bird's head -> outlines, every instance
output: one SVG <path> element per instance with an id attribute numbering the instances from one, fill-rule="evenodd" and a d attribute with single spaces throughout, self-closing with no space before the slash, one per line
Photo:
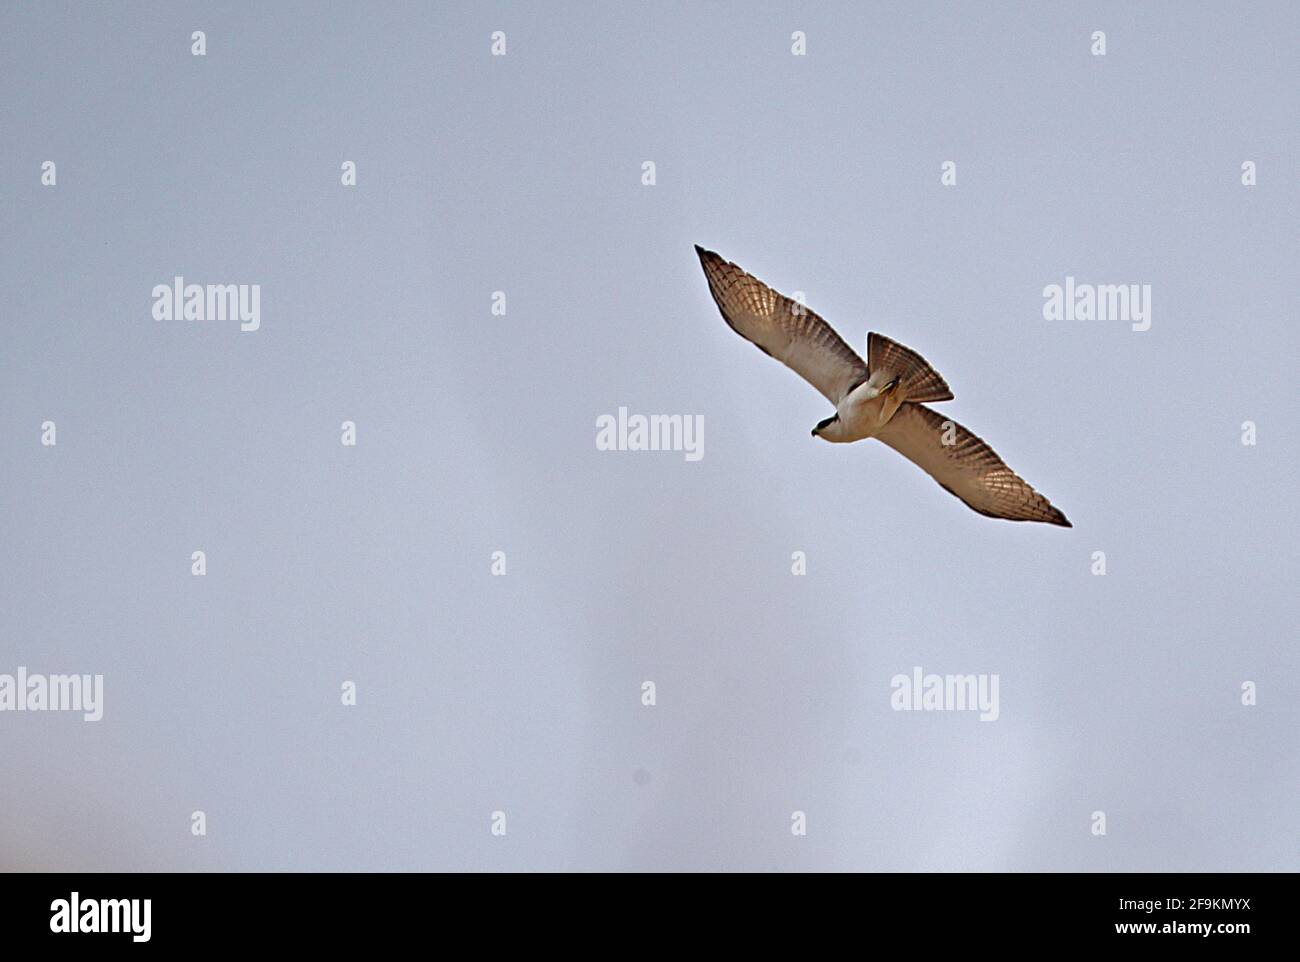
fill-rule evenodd
<path id="1" fill-rule="evenodd" d="M 833 442 L 839 440 L 838 436 L 842 431 L 842 424 L 838 414 L 820 421 L 811 431 L 813 437 L 819 437 L 825 440 Z"/>

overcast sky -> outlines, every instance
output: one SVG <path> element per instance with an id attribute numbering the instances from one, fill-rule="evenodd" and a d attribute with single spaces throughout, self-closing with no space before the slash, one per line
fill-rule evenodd
<path id="1" fill-rule="evenodd" d="M 0 15 L 0 315 L 3 320 L 0 672 L 103 674 L 104 715 L 0 711 L 0 869 L 437 869 L 1294 870 L 1300 868 L 1296 613 L 1297 102 L 1294 4 L 740 5 L 200 4 L 6 5 Z M 811 387 L 729 331 L 709 296 L 692 244 L 709 247 L 825 316 L 857 350 L 875 329 L 925 354 L 956 393 L 942 410 L 974 430 L 1072 519 L 1073 530 L 977 516 L 883 444 L 828 445 L 808 433 L 831 409 Z M 891 709 L 891 678 L 923 672 L 999 676 L 999 717 Z M 619 411 L 703 416 L 703 454 L 597 451 L 596 419 Z M 1045 321 L 1043 289 L 1076 283 L 1151 285 L 1151 329 L 1116 320 Z M 260 323 L 153 319 L 153 288 L 186 283 L 260 285 Z"/>

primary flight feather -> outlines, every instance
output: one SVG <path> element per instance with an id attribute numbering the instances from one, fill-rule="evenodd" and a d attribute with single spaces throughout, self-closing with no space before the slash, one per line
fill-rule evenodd
<path id="1" fill-rule="evenodd" d="M 954 398 L 944 379 L 916 352 L 874 331 L 868 335 L 868 360 L 866 364 L 820 315 L 777 292 L 732 263 L 696 245 L 697 250 L 712 295 L 730 328 L 799 374 L 834 405 L 837 413 L 819 423 L 811 433 L 827 441 L 844 443 L 875 437 L 913 462 L 972 509 L 989 517 L 1072 526 L 1063 513 L 1010 469 L 986 443 L 965 428 L 922 404 Z"/>

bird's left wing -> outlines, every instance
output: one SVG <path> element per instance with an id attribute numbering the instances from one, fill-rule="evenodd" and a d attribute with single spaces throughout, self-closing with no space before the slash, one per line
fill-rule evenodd
<path id="1" fill-rule="evenodd" d="M 697 251 L 713 297 L 728 325 L 766 353 L 781 361 L 810 383 L 834 405 L 868 377 L 867 365 L 821 317 L 803 305 L 786 297 L 713 252 L 697 247 Z"/>
<path id="2" fill-rule="evenodd" d="M 977 512 L 992 517 L 1018 521 L 1034 521 L 1072 527 L 1065 515 L 1009 468 L 989 445 L 956 422 L 920 404 L 904 403 L 875 437 L 925 470 L 943 487 Z"/>

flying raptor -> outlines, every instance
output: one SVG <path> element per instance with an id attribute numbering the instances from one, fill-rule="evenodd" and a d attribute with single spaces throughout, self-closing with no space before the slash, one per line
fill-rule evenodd
<path id="1" fill-rule="evenodd" d="M 944 379 L 916 352 L 876 332 L 868 334 L 868 358 L 866 364 L 826 321 L 805 306 L 780 294 L 732 263 L 696 245 L 712 295 L 730 328 L 799 374 L 834 405 L 837 413 L 816 425 L 811 434 L 830 442 L 846 443 L 874 437 L 906 457 L 976 512 L 991 517 L 1072 527 L 1063 513 L 1012 471 L 986 443 L 965 428 L 921 403 L 951 400 L 953 395 Z"/>

